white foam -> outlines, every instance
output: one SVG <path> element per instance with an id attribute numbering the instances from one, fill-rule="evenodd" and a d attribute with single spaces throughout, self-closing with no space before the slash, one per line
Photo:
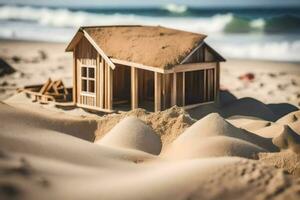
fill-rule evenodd
<path id="1" fill-rule="evenodd" d="M 9 20 L 32 21 L 44 26 L 65 27 L 76 27 L 84 25 L 93 25 L 122 24 L 136 24 L 159 25 L 187 30 L 197 32 L 203 32 L 205 33 L 222 31 L 226 24 L 232 20 L 232 14 L 218 15 L 208 18 L 179 17 L 156 17 L 140 16 L 128 14 L 115 14 L 111 15 L 97 14 L 77 11 L 73 12 L 66 9 L 56 9 L 40 8 L 26 7 L 2 6 L 0 9 L 0 19 L 5 20 Z M 171 9 L 178 10 L 175 12 L 183 11 L 185 7 L 175 7 Z"/>
<path id="2" fill-rule="evenodd" d="M 183 13 L 187 11 L 188 9 L 189 8 L 185 5 L 179 5 L 171 3 L 166 5 L 165 4 L 164 9 L 165 9 L 172 13 Z"/>
<path id="3" fill-rule="evenodd" d="M 124 25 L 128 24 L 157 25 L 205 34 L 209 35 L 207 41 L 211 42 L 212 46 L 226 57 L 237 58 L 261 59 L 287 61 L 300 61 L 299 53 L 300 51 L 300 36 L 293 39 L 287 35 L 280 38 L 268 39 L 273 37 L 269 35 L 258 35 L 244 34 L 241 38 L 235 34 L 222 35 L 225 26 L 233 20 L 234 16 L 231 14 L 216 15 L 211 17 L 162 17 L 140 16 L 129 14 L 111 14 L 109 15 L 66 10 L 68 9 L 56 9 L 27 7 L 5 6 L 0 6 L 0 37 L 14 39 L 38 40 L 53 41 L 68 42 L 74 34 L 79 26 L 96 25 Z M 251 27 L 257 29 L 263 29 L 265 22 L 263 19 L 257 19 L 250 22 Z"/>
<path id="4" fill-rule="evenodd" d="M 242 44 L 238 44 L 226 43 L 218 44 L 218 51 L 226 57 L 235 58 L 239 58 L 244 59 L 242 58 L 253 59 L 271 60 L 280 61 L 300 61 L 299 52 L 300 54 L 300 40 L 290 42 L 286 41 L 268 42 L 262 43 L 258 42 Z"/>

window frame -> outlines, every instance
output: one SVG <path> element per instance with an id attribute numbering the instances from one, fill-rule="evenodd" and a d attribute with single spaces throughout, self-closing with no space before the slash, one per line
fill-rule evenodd
<path id="1" fill-rule="evenodd" d="M 87 96 L 91 96 L 95 97 L 96 95 L 96 67 L 92 65 L 81 65 L 80 78 L 81 90 L 81 94 Z M 94 92 L 89 91 L 89 86 L 92 81 L 94 82 Z M 86 86 L 86 91 L 83 91 L 82 88 L 82 81 L 85 80 L 87 81 Z M 91 69 L 95 70 L 94 71 L 94 77 L 89 77 L 90 68 Z M 82 74 L 82 69 L 85 68 L 86 68 L 86 77 L 83 77 Z"/>

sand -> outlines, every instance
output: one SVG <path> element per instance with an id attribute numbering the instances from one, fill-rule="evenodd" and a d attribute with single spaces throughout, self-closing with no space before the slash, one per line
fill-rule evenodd
<path id="1" fill-rule="evenodd" d="M 159 136 L 148 126 L 142 121 L 137 118 L 133 117 L 127 117 L 121 121 L 101 139 L 96 142 L 97 144 L 101 144 L 103 145 L 120 147 L 139 150 L 152 154 L 157 155 L 161 152 L 161 141 Z"/>
<path id="2" fill-rule="evenodd" d="M 40 83 L 50 76 L 62 78 L 66 82 L 70 81 L 71 74 L 71 56 L 59 53 L 65 45 L 57 44 L 1 41 L 0 56 L 17 71 L 11 74 L 7 74 L 0 78 L 0 83 L 6 82 L 0 92 L 1 99 L 7 99 L 0 103 L 0 199 L 123 199 L 205 199 L 213 200 L 250 199 L 300 199 L 299 167 L 300 125 L 298 105 L 299 99 L 287 99 L 294 95 L 297 81 L 286 85 L 283 89 L 274 89 L 274 95 L 269 94 L 270 85 L 265 85 L 257 91 L 257 84 L 271 82 L 277 84 L 277 78 L 285 83 L 287 77 L 296 78 L 299 69 L 297 64 L 286 63 L 285 69 L 275 63 L 258 61 L 231 61 L 234 70 L 227 71 L 229 66 L 225 65 L 222 72 L 222 86 L 231 86 L 230 91 L 222 91 L 220 107 L 206 106 L 186 111 L 177 106 L 154 114 L 141 109 L 115 114 L 91 113 L 79 108 L 62 109 L 52 104 L 41 104 L 33 102 L 22 93 L 14 94 L 14 88 L 27 84 Z M 255 73 L 253 82 L 246 83 L 236 77 L 246 72 L 245 67 Z M 276 71 L 276 81 L 267 73 Z M 252 65 L 263 66 L 263 70 L 255 69 Z M 251 97 L 244 97 L 244 91 L 248 91 Z M 47 56 L 38 52 L 42 49 Z M 240 90 L 234 87 L 243 85 Z"/>
<path id="3" fill-rule="evenodd" d="M 171 155 L 166 153 L 157 156 L 143 151 L 144 149 L 125 148 L 120 145 L 96 144 L 80 139 L 86 134 L 84 128 L 78 128 L 79 134 L 77 138 L 70 134 L 62 128 L 60 132 L 52 130 L 45 126 L 41 126 L 37 123 L 28 124 L 28 121 L 36 122 L 41 118 L 34 113 L 17 108 L 12 108 L 2 103 L 0 107 L 1 119 L 0 144 L 1 148 L 0 165 L 0 198 L 5 199 L 9 198 L 22 199 L 83 199 L 87 198 L 92 199 L 169 199 L 239 199 L 242 194 L 243 199 L 298 199 L 299 194 L 297 189 L 300 185 L 297 179 L 280 169 L 275 168 L 267 161 L 254 160 L 252 156 L 261 152 L 266 152 L 260 147 L 250 142 L 249 136 L 242 139 L 235 138 L 231 133 L 234 126 L 227 124 L 230 134 L 223 130 L 217 130 L 218 134 L 208 133 L 204 136 L 197 136 L 200 131 L 194 133 L 190 128 L 177 138 L 174 143 L 184 136 L 184 142 L 190 143 L 182 148 L 175 149 L 181 153 Z M 135 129 L 136 133 L 152 137 L 153 131 L 142 122 L 134 118 L 127 118 L 110 131 L 112 132 L 124 127 L 128 122 L 139 123 L 140 128 Z M 146 140 L 132 140 L 130 145 L 137 146 L 143 141 L 145 146 L 150 147 L 159 145 L 160 141 L 155 139 Z M 224 121 L 218 114 L 211 114 L 217 120 Z M 15 118 L 20 113 L 25 113 L 22 120 Z M 53 122 L 52 127 L 60 124 L 59 120 Z M 295 175 L 297 171 L 293 169 L 289 171 Z M 47 119 L 51 121 L 51 116 L 43 116 Z M 60 116 L 67 119 L 67 115 Z M 202 123 L 207 119 L 201 119 Z M 119 132 L 114 134 L 123 134 Z"/>
<path id="4" fill-rule="evenodd" d="M 173 66 L 180 63 L 192 50 L 202 42 L 206 36 L 201 34 L 194 33 L 183 31 L 157 26 L 105 26 L 101 27 L 89 27 L 83 28 L 94 40 L 98 45 L 106 54 L 108 57 L 121 60 L 142 64 L 147 66 L 151 66 L 163 69 L 169 69 Z M 186 42 L 181 42 L 183 40 Z"/>

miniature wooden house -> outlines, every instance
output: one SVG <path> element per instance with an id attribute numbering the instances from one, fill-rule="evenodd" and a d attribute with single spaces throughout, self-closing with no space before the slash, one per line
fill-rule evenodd
<path id="1" fill-rule="evenodd" d="M 156 26 L 98 26 L 96 27 L 81 27 L 75 35 L 65 51 L 73 51 L 73 71 L 74 75 L 73 80 L 73 99 L 76 104 L 81 107 L 103 111 L 121 110 L 124 109 L 144 108 L 151 111 L 159 111 L 170 107 L 176 105 L 188 108 L 207 103 L 215 103 L 218 101 L 219 91 L 220 62 L 225 61 L 219 54 L 204 42 L 205 35 L 193 33 Z"/>

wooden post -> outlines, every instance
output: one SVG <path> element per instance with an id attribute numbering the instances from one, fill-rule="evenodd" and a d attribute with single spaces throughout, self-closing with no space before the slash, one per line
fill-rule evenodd
<path id="1" fill-rule="evenodd" d="M 161 74 L 157 72 L 153 72 L 156 74 L 154 74 L 155 84 L 154 82 L 155 86 L 155 103 L 154 101 L 155 105 L 155 112 L 160 111 L 161 109 Z"/>
<path id="2" fill-rule="evenodd" d="M 216 66 L 217 72 L 216 70 L 217 75 L 217 79 L 216 83 L 217 85 L 216 86 L 217 90 L 216 88 L 217 92 L 216 90 L 217 94 L 217 98 L 216 96 L 217 100 L 216 98 L 217 101 L 216 101 L 218 105 L 220 102 L 220 64 L 221 63 L 217 62 L 217 68 Z"/>
<path id="3" fill-rule="evenodd" d="M 207 86 L 206 82 L 207 76 L 207 71 L 208 70 L 204 69 L 204 95 L 203 93 L 204 97 L 204 102 L 208 101 L 207 100 L 206 94 L 207 92 Z"/>
<path id="4" fill-rule="evenodd" d="M 108 94 L 107 96 L 108 92 L 108 67 L 107 63 L 104 63 L 104 78 L 105 82 L 104 93 L 104 105 L 105 109 L 108 109 Z"/>
<path id="5" fill-rule="evenodd" d="M 77 98 L 76 96 L 77 100 L 77 104 L 78 103 L 82 104 L 81 96 L 82 88 L 82 83 L 81 76 L 82 78 L 81 71 L 81 63 L 79 59 L 77 58 L 74 60 L 76 61 L 76 65 L 77 79 L 76 83 L 77 85 L 77 92 L 76 90 Z"/>
<path id="6" fill-rule="evenodd" d="M 177 105 L 177 73 L 173 73 L 173 81 L 172 88 L 173 86 L 172 91 L 172 106 Z"/>
<path id="7" fill-rule="evenodd" d="M 215 66 L 214 70 L 213 68 L 214 72 L 214 101 L 216 101 L 217 97 L 217 66 Z"/>
<path id="8" fill-rule="evenodd" d="M 137 71 L 138 69 L 134 67 L 131 67 L 131 108 L 134 109 L 138 108 L 138 75 Z"/>
<path id="9" fill-rule="evenodd" d="M 182 86 L 182 91 L 183 89 L 182 94 L 183 94 L 182 97 L 183 98 L 182 101 L 182 106 L 185 106 L 185 72 L 183 72 L 183 74 L 182 81 L 183 79 Z"/>
<path id="10" fill-rule="evenodd" d="M 74 48 L 73 55 L 73 90 L 72 88 L 73 96 L 73 103 L 76 104 L 77 100 L 77 77 L 78 79 L 77 75 L 77 71 L 76 58 L 76 48 Z M 80 81 L 79 79 L 78 81 Z"/>
<path id="11" fill-rule="evenodd" d="M 162 78 L 161 82 L 162 80 L 162 96 L 163 100 L 162 103 L 163 101 L 162 106 L 161 104 L 163 110 L 166 109 L 166 77 L 167 79 L 166 74 L 162 74 L 161 76 Z"/>
<path id="12" fill-rule="evenodd" d="M 107 66 L 108 70 L 108 77 L 107 81 L 108 87 L 107 99 L 108 97 L 107 102 L 108 102 L 107 104 L 107 108 L 108 110 L 112 110 L 113 108 L 113 72 L 110 66 Z"/>
<path id="13" fill-rule="evenodd" d="M 105 77 L 104 62 L 105 62 L 103 58 L 100 58 L 100 64 L 99 68 L 100 68 L 99 85 L 100 89 L 99 93 L 100 103 L 100 108 L 103 109 L 104 107 L 104 84 L 105 86 L 104 77 Z"/>

